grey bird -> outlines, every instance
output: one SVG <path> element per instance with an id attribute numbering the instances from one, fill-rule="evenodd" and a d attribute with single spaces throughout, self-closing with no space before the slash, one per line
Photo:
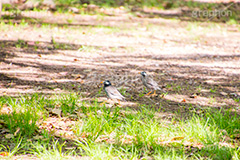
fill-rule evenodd
<path id="1" fill-rule="evenodd" d="M 155 92 L 151 95 L 154 96 L 156 95 L 156 90 L 162 90 L 154 80 L 148 76 L 146 72 L 142 71 L 144 72 L 141 72 L 141 76 L 142 74 L 141 79 L 142 81 L 144 86 L 146 86 L 146 88 L 150 90 L 147 94 L 148 95 L 153 91 Z"/>
<path id="2" fill-rule="evenodd" d="M 111 82 L 108 80 L 107 80 L 103 82 L 100 82 L 104 84 L 104 89 L 107 95 L 110 99 L 125 100 L 125 97 L 121 95 L 119 91 L 118 91 L 116 87 L 112 86 Z"/>

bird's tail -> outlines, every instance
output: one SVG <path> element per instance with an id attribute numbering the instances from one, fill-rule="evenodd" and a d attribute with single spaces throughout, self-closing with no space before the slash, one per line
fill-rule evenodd
<path id="1" fill-rule="evenodd" d="M 160 92 L 166 93 L 166 91 L 159 87 L 158 88 L 157 90 L 162 91 Z"/>

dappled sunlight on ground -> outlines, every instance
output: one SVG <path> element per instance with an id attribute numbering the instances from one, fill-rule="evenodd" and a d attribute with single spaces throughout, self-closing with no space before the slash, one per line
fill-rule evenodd
<path id="1" fill-rule="evenodd" d="M 239 31 L 233 32 L 227 29 L 234 27 L 224 24 L 204 23 L 175 21 L 158 18 L 153 19 L 132 17 L 128 15 L 123 15 L 119 17 L 102 17 L 86 15 L 62 15 L 64 16 L 47 14 L 34 18 L 43 18 L 44 23 L 19 25 L 16 27 L 5 24 L 0 27 L 1 33 L 0 40 L 2 57 L 0 59 L 1 95 L 11 95 L 41 92 L 49 94 L 74 91 L 83 94 L 89 98 L 97 98 L 106 96 L 99 85 L 101 81 L 108 79 L 117 87 L 123 91 L 129 102 L 123 102 L 124 106 L 133 106 L 137 103 L 146 103 L 153 106 L 161 104 L 160 108 L 170 105 L 169 111 L 178 109 L 178 105 L 196 105 L 218 107 L 240 106 L 237 102 L 231 95 L 231 93 L 239 94 L 239 78 L 240 74 L 239 59 L 240 55 L 239 40 Z M 140 95 L 146 93 L 140 80 L 139 72 L 144 70 L 149 73 L 168 94 L 163 98 L 159 97 L 149 98 Z M 60 22 L 66 23 L 66 21 L 69 17 L 74 19 L 71 24 L 60 25 Z M 197 98 L 188 98 L 193 94 L 200 92 Z M 49 24 L 45 20 L 50 21 Z"/>
<path id="2" fill-rule="evenodd" d="M 21 134 L 19 124 L 32 124 L 36 117 L 41 116 L 36 121 L 36 129 L 32 131 L 31 137 L 27 141 L 36 143 L 41 141 L 46 143 L 58 141 L 64 145 L 63 151 L 75 151 L 85 155 L 81 150 L 82 142 L 90 143 L 108 145 L 122 145 L 119 151 L 124 149 L 124 145 L 132 145 L 149 147 L 148 154 L 152 154 L 154 146 L 172 149 L 184 148 L 184 152 L 190 157 L 194 154 L 198 156 L 198 151 L 205 153 L 211 153 L 211 147 L 218 147 L 225 153 L 230 152 L 219 147 L 234 148 L 239 142 L 239 134 L 234 129 L 238 123 L 238 117 L 234 117 L 232 112 L 224 112 L 228 110 L 240 114 L 240 65 L 239 26 L 233 26 L 225 24 L 205 22 L 201 23 L 157 18 L 140 18 L 127 14 L 119 16 L 56 14 L 47 13 L 40 15 L 31 14 L 23 13 L 24 18 L 37 18 L 32 21 L 27 22 L 16 19 L 17 25 L 1 23 L 0 28 L 0 95 L 2 99 L 0 113 L 8 123 L 0 120 L 0 127 L 5 144 L 11 141 L 11 137 Z M 146 71 L 159 85 L 162 90 L 157 92 L 156 96 L 147 96 L 148 91 L 141 82 L 140 71 Z M 127 100 L 125 101 L 109 100 L 100 81 L 109 80 Z M 214 118 L 205 120 L 201 115 L 208 116 L 210 108 L 217 112 Z M 24 113 L 32 112 L 32 120 L 20 119 L 23 114 L 18 114 L 20 111 Z M 222 131 L 225 126 L 218 119 L 222 119 L 228 128 L 228 119 L 232 119 L 232 125 L 229 130 Z M 211 134 L 216 137 L 220 134 L 223 138 L 214 140 L 219 144 L 204 144 L 212 141 Z M 17 124 L 17 128 L 6 129 L 8 124 Z M 15 121 L 11 121 L 11 113 L 16 113 Z M 91 159 L 88 157 L 79 157 L 74 159 Z M 93 148 L 97 152 L 100 148 Z M 217 115 L 224 111 L 223 115 Z M 81 144 L 75 144 L 79 140 Z M 22 97 L 15 99 L 11 97 Z"/>

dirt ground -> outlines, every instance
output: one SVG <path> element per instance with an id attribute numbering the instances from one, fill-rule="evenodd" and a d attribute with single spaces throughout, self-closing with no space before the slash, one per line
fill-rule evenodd
<path id="1" fill-rule="evenodd" d="M 124 93 L 129 102 L 152 105 L 152 106 L 164 108 L 165 111 L 177 111 L 180 107 L 183 112 L 192 108 L 203 108 L 207 106 L 218 108 L 232 108 L 239 111 L 240 79 L 240 25 L 229 25 L 221 23 L 199 22 L 188 22 L 175 19 L 151 18 L 140 18 L 127 14 L 120 14 L 116 16 L 57 14 L 53 14 L 49 12 L 23 12 L 23 17 L 19 19 L 4 19 L 5 23 L 11 21 L 17 25 L 0 24 L 0 95 L 16 96 L 22 94 L 30 94 L 36 92 L 47 94 L 57 94 L 63 92 L 80 92 L 85 98 L 100 98 L 105 97 L 105 93 L 101 90 L 102 86 L 100 82 L 108 79 Z M 163 97 L 159 96 L 150 98 L 140 95 L 146 93 L 140 80 L 140 71 L 147 71 L 168 94 Z"/>

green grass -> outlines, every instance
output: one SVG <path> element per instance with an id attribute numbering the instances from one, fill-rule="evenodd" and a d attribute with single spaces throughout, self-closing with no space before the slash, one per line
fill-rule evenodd
<path id="1" fill-rule="evenodd" d="M 77 50 L 80 52 L 92 52 L 97 50 L 99 48 L 92 46 L 83 45 Z"/>
<path id="2" fill-rule="evenodd" d="M 65 115 L 74 113 L 74 112 L 77 108 L 77 103 L 79 102 L 77 102 L 79 98 L 79 95 L 73 94 L 69 94 L 71 95 L 65 95 L 60 97 L 59 102 L 60 100 L 60 107 L 62 111 L 63 114 Z"/>
<path id="3" fill-rule="evenodd" d="M 52 37 L 51 41 L 53 45 L 54 49 L 61 49 L 66 50 L 64 49 L 68 49 L 71 47 L 68 45 L 63 43 L 59 43 L 55 41 L 54 37 Z"/>
<path id="4" fill-rule="evenodd" d="M 211 93 L 215 93 L 216 92 L 216 88 L 212 88 L 214 89 L 210 88 L 210 91 Z"/>
<path id="5" fill-rule="evenodd" d="M 228 110 L 214 110 L 209 108 L 200 114 L 192 113 L 191 117 L 181 118 L 166 119 L 160 118 L 156 114 L 163 112 L 160 110 L 156 110 L 153 106 L 139 105 L 136 109 L 124 108 L 117 106 L 111 108 L 100 104 L 96 99 L 92 102 L 84 101 L 82 103 L 80 95 L 73 93 L 59 95 L 47 96 L 36 94 L 18 97 L 0 97 L 0 108 L 8 107 L 12 111 L 9 113 L 0 113 L 0 119 L 3 128 L 9 130 L 8 134 L 12 134 L 12 138 L 1 138 L 2 142 L 0 148 L 0 152 L 10 152 L 9 157 L 20 154 L 30 154 L 43 159 L 67 159 L 68 157 L 79 156 L 89 157 L 93 159 L 148 159 L 151 157 L 155 159 L 233 159 L 240 159 L 240 152 L 236 145 L 235 140 L 240 130 L 240 120 L 239 115 Z M 69 141 L 64 137 L 56 137 L 54 134 L 43 129 L 39 129 L 39 123 L 47 118 L 53 116 L 48 113 L 52 108 L 57 108 L 61 110 L 64 116 L 68 117 L 74 114 L 78 114 L 75 125 L 70 128 L 76 137 Z M 230 144 L 224 146 L 220 143 Z M 123 94 L 126 91 L 122 90 Z"/>
<path id="6" fill-rule="evenodd" d="M 42 112 L 44 112 L 43 107 L 44 103 L 44 99 L 39 97 L 36 93 L 35 95 L 34 95 L 30 97 L 23 97 L 19 99 L 15 99 L 8 97 L 7 98 L 1 97 L 2 100 L 5 105 L 9 106 L 10 110 L 11 110 L 11 114 L 2 114 L 0 117 L 4 121 L 11 133 L 17 132 L 15 131 L 19 129 L 20 129 L 19 134 L 23 135 L 28 137 L 33 135 L 37 128 L 36 122 L 40 119 Z M 37 100 L 39 101 L 37 103 L 36 99 Z"/>
<path id="7" fill-rule="evenodd" d="M 15 45 L 16 48 L 27 48 L 28 46 L 28 45 L 24 40 L 20 39 L 19 38 Z"/>
<path id="8" fill-rule="evenodd" d="M 130 12 L 131 8 L 135 7 L 142 8 L 147 7 L 157 9 L 165 9 L 169 10 L 179 8 L 187 7 L 189 10 L 194 11 L 198 10 L 203 11 L 209 12 L 218 11 L 224 11 L 230 14 L 219 16 L 205 16 L 204 14 L 200 14 L 198 18 L 193 18 L 192 16 L 187 14 L 181 17 L 186 17 L 190 18 L 195 21 L 195 20 L 200 21 L 213 21 L 211 20 L 217 21 L 222 20 L 220 21 L 225 22 L 230 25 L 235 24 L 233 25 L 239 24 L 239 11 L 237 8 L 237 3 L 232 4 L 228 3 L 229 4 L 215 3 L 205 3 L 189 1 L 157 0 L 133 0 L 129 1 L 117 0 L 80 0 L 81 1 L 73 0 L 54 0 L 57 6 L 56 8 L 58 13 L 70 13 L 68 7 L 74 7 L 80 9 L 80 13 L 83 15 L 88 14 L 102 14 L 98 10 L 94 11 L 90 11 L 87 9 L 89 4 L 93 4 L 98 6 L 102 8 L 118 8 L 123 6 L 126 10 L 126 11 Z M 3 11 L 7 10 L 12 12 L 14 16 L 18 15 L 22 11 L 16 9 L 16 7 L 9 5 L 3 4 Z M 73 23 L 75 19 L 67 19 L 68 23 Z M 43 11 L 38 8 L 34 8 L 34 11 Z M 24 25 L 28 25 L 29 23 L 23 22 Z M 134 15 L 134 12 L 131 13 Z M 41 0 L 36 0 L 39 1 Z"/>
<path id="9" fill-rule="evenodd" d="M 240 98 L 234 98 L 235 103 L 236 102 L 240 102 Z"/>
<path id="10" fill-rule="evenodd" d="M 59 160 L 63 159 L 67 159 L 69 156 L 73 156 L 75 154 L 72 152 L 63 152 L 63 145 L 64 147 L 65 143 L 60 143 L 57 141 L 53 141 L 51 146 L 50 146 L 46 144 L 42 144 L 38 143 L 32 144 L 33 148 L 33 149 L 32 153 L 37 157 L 43 160 L 55 159 Z"/>

